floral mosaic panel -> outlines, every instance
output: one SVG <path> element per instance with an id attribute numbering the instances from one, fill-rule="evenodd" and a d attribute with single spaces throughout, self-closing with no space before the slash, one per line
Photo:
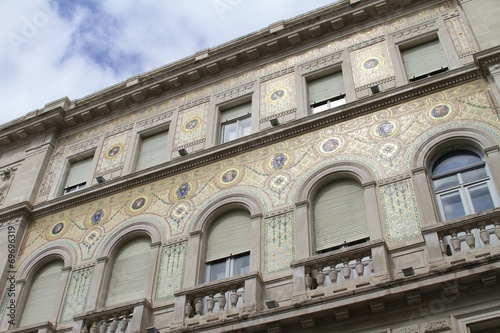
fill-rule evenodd
<path id="1" fill-rule="evenodd" d="M 0 326 L 1 326 L 3 321 L 7 314 L 6 311 L 9 300 L 9 298 L 6 290 L 3 295 L 2 300 L 0 304 Z"/>
<path id="2" fill-rule="evenodd" d="M 394 242 L 407 239 L 420 234 L 420 219 L 417 208 L 414 190 L 412 184 L 411 179 L 406 179 L 400 181 L 388 184 L 380 187 L 381 199 L 387 236 L 387 241 L 391 243 Z"/>
<path id="3" fill-rule="evenodd" d="M 389 78 L 394 77 L 394 72 L 392 62 L 389 53 L 387 42 L 385 41 L 368 46 L 358 50 L 352 51 L 350 54 L 350 59 L 352 67 L 352 73 L 355 85 L 356 88 L 365 86 L 375 82 Z"/>
<path id="4" fill-rule="evenodd" d="M 94 269 L 94 266 L 89 267 L 73 271 L 71 277 L 66 295 L 60 320 L 61 323 L 72 322 L 74 315 L 84 312 L 91 283 Z"/>
<path id="5" fill-rule="evenodd" d="M 181 242 L 165 246 L 162 248 L 160 268 L 156 290 L 155 300 L 159 301 L 168 299 L 174 297 L 174 292 L 179 290 L 182 288 L 186 255 L 187 242 Z"/>
<path id="6" fill-rule="evenodd" d="M 260 98 L 261 98 L 260 105 L 260 119 L 292 109 L 296 107 L 296 100 L 295 77 L 295 73 L 290 73 L 262 83 L 261 85 Z"/>
<path id="7" fill-rule="evenodd" d="M 106 174 L 115 170 L 118 168 L 122 168 L 124 163 L 129 142 L 131 134 L 131 130 L 130 130 L 111 136 L 105 139 L 103 144 L 103 148 L 100 155 L 95 173 L 98 174 Z"/>
<path id="8" fill-rule="evenodd" d="M 206 118 L 208 114 L 209 103 L 202 103 L 180 112 L 178 116 L 177 127 L 174 140 L 174 148 L 200 139 L 205 136 L 204 135 L 206 131 Z"/>
<path id="9" fill-rule="evenodd" d="M 465 29 L 462 17 L 454 17 L 446 20 L 445 21 L 446 26 L 451 36 L 456 50 L 460 57 L 466 56 L 476 52 L 470 36 Z"/>
<path id="10" fill-rule="evenodd" d="M 264 270 L 265 274 L 268 274 L 290 269 L 290 263 L 295 259 L 294 236 L 294 212 L 288 212 L 286 213 L 270 217 L 265 219 L 265 255 Z"/>

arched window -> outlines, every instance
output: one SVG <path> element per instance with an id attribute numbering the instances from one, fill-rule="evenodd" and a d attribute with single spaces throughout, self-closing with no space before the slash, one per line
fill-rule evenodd
<path id="1" fill-rule="evenodd" d="M 364 193 L 364 189 L 360 183 L 352 179 L 339 179 L 331 182 L 319 190 L 314 199 L 313 206 L 313 214 L 315 230 L 315 238 L 316 252 L 319 253 L 334 250 L 346 245 L 353 245 L 368 240 L 369 236 L 365 206 Z"/>
<path id="2" fill-rule="evenodd" d="M 250 226 L 251 222 L 250 215 L 248 211 L 237 209 L 239 210 L 232 210 L 218 217 L 209 229 L 206 254 L 206 281 L 215 281 L 224 278 L 244 274 L 249 271 L 250 253 Z"/>
<path id="3" fill-rule="evenodd" d="M 34 277 L 33 282 L 28 292 L 27 298 L 20 322 L 19 327 L 30 325 L 37 323 L 49 321 L 55 307 L 59 307 L 54 303 L 61 287 L 61 283 L 62 269 L 64 265 L 63 260 L 57 260 L 49 263 L 44 266 L 38 271 Z"/>
<path id="4" fill-rule="evenodd" d="M 431 168 L 431 179 L 438 209 L 440 214 L 441 220 L 445 221 L 450 220 L 474 213 L 484 211 L 495 207 L 497 199 L 493 190 L 493 185 L 487 169 L 485 161 L 477 154 L 471 150 L 461 149 L 446 153 L 436 159 Z"/>
<path id="5" fill-rule="evenodd" d="M 105 306 L 110 306 L 139 299 L 145 298 L 146 279 L 148 274 L 150 248 L 151 241 L 148 237 L 142 236 L 131 239 L 120 248 L 115 257 L 112 268 L 111 276 L 109 280 L 108 289 L 106 299 Z"/>

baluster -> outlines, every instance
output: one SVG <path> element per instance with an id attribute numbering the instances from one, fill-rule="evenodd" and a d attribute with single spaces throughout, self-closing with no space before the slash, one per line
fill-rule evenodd
<path id="1" fill-rule="evenodd" d="M 103 317 L 103 320 L 102 318 L 101 324 L 99 328 L 99 333 L 106 333 L 108 329 L 107 318 Z"/>
<path id="2" fill-rule="evenodd" d="M 375 269 L 373 261 L 373 258 L 370 256 L 368 260 L 368 265 L 367 263 L 370 273 L 373 274 L 375 270 Z"/>
<path id="3" fill-rule="evenodd" d="M 90 329 L 90 333 L 97 333 L 98 331 L 97 325 L 97 321 L 93 321 L 92 325 Z"/>
<path id="4" fill-rule="evenodd" d="M 344 261 L 344 265 L 342 269 L 342 272 L 345 280 L 350 280 L 351 272 L 351 267 L 349 265 L 348 261 Z"/>
<path id="5" fill-rule="evenodd" d="M 192 314 L 193 306 L 192 308 L 191 300 L 187 299 L 186 301 L 185 308 L 185 318 L 190 318 Z"/>
<path id="6" fill-rule="evenodd" d="M 361 259 L 357 259 L 356 262 L 355 269 L 358 276 L 358 278 L 363 277 L 364 273 L 364 265 L 361 261 Z"/>
<path id="7" fill-rule="evenodd" d="M 227 301 L 227 300 L 225 296 L 225 291 L 221 291 L 220 294 L 220 296 L 218 300 L 219 310 L 224 312 Z"/>
<path id="8" fill-rule="evenodd" d="M 88 323 L 85 321 L 84 320 L 82 331 L 81 329 L 81 333 L 87 333 L 89 332 L 88 330 L 88 326 L 87 328 Z"/>
<path id="9" fill-rule="evenodd" d="M 443 237 L 439 237 L 439 243 L 442 255 L 445 256 L 447 256 L 448 252 L 447 250 L 448 248 L 447 244 L 445 243 Z"/>
<path id="10" fill-rule="evenodd" d="M 480 238 L 485 245 L 488 245 L 490 243 L 490 239 L 489 232 L 485 229 L 485 225 L 483 224 L 481 224 L 480 227 Z"/>
<path id="11" fill-rule="evenodd" d="M 202 313 L 203 307 L 203 303 L 201 298 L 196 298 L 195 303 L 195 311 L 196 315 L 201 315 Z"/>
<path id="12" fill-rule="evenodd" d="M 461 248 L 461 241 L 462 240 L 458 239 L 457 234 L 456 232 L 452 232 L 451 235 L 451 243 L 455 251 L 456 252 L 460 252 Z"/>
<path id="13" fill-rule="evenodd" d="M 500 241 L 500 219 L 495 219 L 494 222 L 495 227 L 494 232 L 498 240 L 499 239 Z"/>
<path id="14" fill-rule="evenodd" d="M 475 247 L 475 237 L 472 235 L 471 230 L 472 229 L 468 228 L 466 230 L 466 235 L 465 240 L 470 249 L 474 249 Z"/>
<path id="15" fill-rule="evenodd" d="M 211 294 L 208 296 L 207 303 L 207 310 L 209 313 L 213 313 L 213 311 L 215 304 L 214 296 L 215 295 Z"/>
<path id="16" fill-rule="evenodd" d="M 230 299 L 231 308 L 236 308 L 236 307 L 238 300 L 238 295 L 236 289 L 231 290 Z"/>
<path id="17" fill-rule="evenodd" d="M 121 333 L 124 333 L 128 325 L 127 314 L 128 313 L 124 313 L 121 322 L 119 324 L 119 328 Z"/>
<path id="18" fill-rule="evenodd" d="M 335 263 L 331 263 L 330 266 L 329 277 L 332 284 L 337 282 L 338 274 L 338 272 L 335 267 L 336 265 Z"/>
<path id="19" fill-rule="evenodd" d="M 324 275 L 322 266 L 317 266 L 317 271 L 316 280 L 318 284 L 318 287 L 323 287 L 324 285 L 325 275 Z"/>
<path id="20" fill-rule="evenodd" d="M 115 333 L 118 327 L 118 315 L 114 315 L 113 317 L 113 321 L 111 323 L 109 327 L 109 329 L 111 333 Z"/>
<path id="21" fill-rule="evenodd" d="M 311 290 L 312 286 L 312 279 L 310 275 L 310 272 L 306 272 L 305 282 L 306 284 L 306 290 Z"/>

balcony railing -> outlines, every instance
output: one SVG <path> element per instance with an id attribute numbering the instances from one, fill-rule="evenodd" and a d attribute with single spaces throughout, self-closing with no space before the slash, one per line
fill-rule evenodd
<path id="1" fill-rule="evenodd" d="M 229 318 L 236 317 L 243 313 L 256 311 L 259 306 L 260 297 L 262 292 L 262 281 L 257 271 L 252 273 L 211 282 L 182 290 L 175 294 L 177 301 L 176 308 L 178 308 L 178 304 L 183 303 L 183 322 L 184 326 L 191 326 Z"/>
<path id="2" fill-rule="evenodd" d="M 293 276 L 304 274 L 305 279 L 294 279 L 294 284 L 304 282 L 305 292 L 308 297 L 314 297 L 321 296 L 328 292 L 336 292 L 358 288 L 376 283 L 388 278 L 389 274 L 387 263 L 387 251 L 383 240 L 375 240 L 329 252 L 293 262 L 291 266 L 297 272 Z M 294 286 L 294 293 L 300 293 L 301 287 Z"/>

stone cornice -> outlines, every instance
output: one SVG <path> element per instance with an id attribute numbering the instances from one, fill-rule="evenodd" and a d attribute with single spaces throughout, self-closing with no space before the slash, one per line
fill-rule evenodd
<path id="1" fill-rule="evenodd" d="M 500 65 L 500 45 L 493 48 L 487 49 L 474 54 L 474 60 L 477 66 L 482 72 L 484 74 L 489 74 L 489 67 L 495 65 Z"/>
<path id="2" fill-rule="evenodd" d="M 8 207 L 1 210 L 0 211 L 0 225 L 7 221 L 20 218 L 25 217 L 28 219 L 31 218 L 32 210 L 33 212 L 33 207 L 30 203 L 25 201 Z"/>

